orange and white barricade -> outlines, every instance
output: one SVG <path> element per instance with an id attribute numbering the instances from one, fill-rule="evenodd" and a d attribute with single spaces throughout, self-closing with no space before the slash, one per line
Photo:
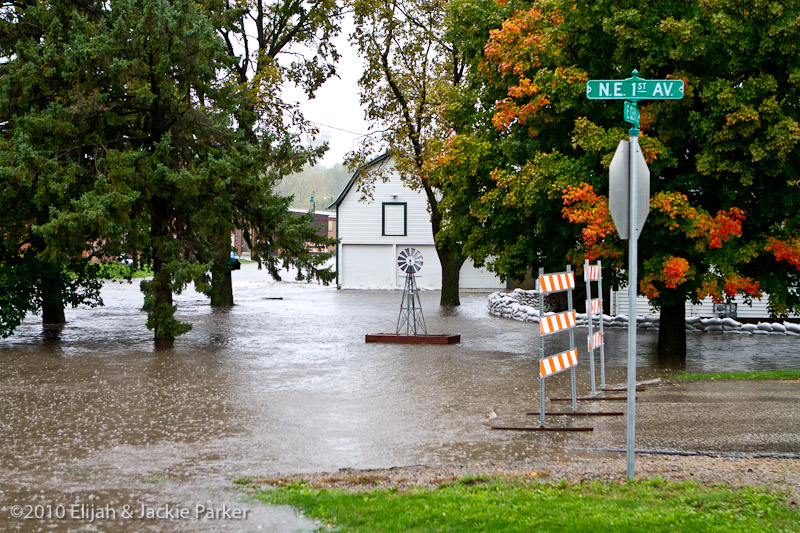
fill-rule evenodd
<path id="1" fill-rule="evenodd" d="M 545 381 L 547 377 L 565 370 L 570 369 L 571 375 L 572 401 L 572 410 L 577 412 L 577 404 L 575 370 L 577 363 L 577 350 L 575 346 L 574 331 L 577 321 L 576 313 L 573 307 L 572 292 L 575 288 L 575 276 L 568 264 L 566 272 L 550 274 L 544 274 L 544 270 L 540 268 L 537 283 L 537 288 L 539 292 L 540 358 L 540 421 L 541 427 L 545 427 Z M 562 331 L 569 331 L 569 350 L 549 357 L 545 357 L 545 337 Z M 567 291 L 568 308 L 567 312 L 545 315 L 544 294 Z"/>
<path id="2" fill-rule="evenodd" d="M 540 335 L 547 335 L 575 327 L 576 325 L 576 312 L 574 310 L 563 313 L 552 315 L 540 316 Z"/>
<path id="3" fill-rule="evenodd" d="M 597 332 L 587 338 L 588 349 L 590 352 L 596 348 L 601 347 L 603 340 L 603 332 Z"/>
<path id="4" fill-rule="evenodd" d="M 540 377 L 546 377 L 557 373 L 577 365 L 577 349 L 573 349 L 546 358 L 540 361 Z"/>
<path id="5" fill-rule="evenodd" d="M 586 307 L 588 330 L 588 336 L 587 341 L 590 365 L 591 383 L 591 390 L 592 396 L 596 396 L 595 377 L 595 362 L 594 351 L 599 348 L 600 358 L 601 380 L 601 388 L 605 388 L 605 373 L 604 356 L 602 303 L 602 270 L 600 260 L 597 264 L 591 265 L 587 259 L 584 264 L 584 277 L 586 284 Z M 596 282 L 598 286 L 598 298 L 592 298 L 591 282 Z M 599 331 L 594 332 L 594 319 L 598 317 L 599 327 Z"/>
<path id="6" fill-rule="evenodd" d="M 590 265 L 586 259 L 585 263 L 586 281 L 601 281 L 601 268 L 599 260 L 596 265 Z"/>
<path id="7" fill-rule="evenodd" d="M 540 290 L 546 293 L 550 293 L 574 289 L 575 287 L 575 280 L 573 272 L 567 271 L 567 272 L 545 275 L 540 276 L 539 280 Z"/>

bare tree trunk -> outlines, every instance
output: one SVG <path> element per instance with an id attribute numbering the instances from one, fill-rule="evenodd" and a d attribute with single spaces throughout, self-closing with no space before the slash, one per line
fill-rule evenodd
<path id="1" fill-rule="evenodd" d="M 169 200 L 155 196 L 151 201 L 151 236 L 153 240 L 153 271 L 152 290 L 153 306 L 149 311 L 148 326 L 153 329 L 156 344 L 167 345 L 175 339 L 175 332 L 173 326 L 173 297 L 169 273 L 164 270 L 165 257 L 164 242 L 168 235 L 168 224 Z"/>
<path id="2" fill-rule="evenodd" d="M 685 304 L 681 302 L 676 304 L 662 305 L 660 317 L 658 343 L 658 359 L 659 365 L 674 368 L 684 368 L 686 361 L 686 335 L 685 312 Z"/>
<path id="3" fill-rule="evenodd" d="M 460 305 L 459 289 L 460 279 L 460 270 L 465 260 L 461 255 L 448 248 L 441 250 L 437 248 L 442 271 L 442 288 L 441 292 L 440 305 L 445 306 L 456 306 Z"/>
<path id="4" fill-rule="evenodd" d="M 40 280 L 42 295 L 42 321 L 43 325 L 58 325 L 66 323 L 62 293 L 62 282 L 60 269 L 57 267 L 50 266 Z"/>
<path id="5" fill-rule="evenodd" d="M 210 297 L 212 306 L 226 307 L 230 307 L 234 305 L 234 299 L 233 295 L 231 269 L 228 263 L 230 259 L 230 237 L 225 231 L 215 239 L 214 250 L 214 259 L 212 263 L 211 270 L 212 277 Z"/>

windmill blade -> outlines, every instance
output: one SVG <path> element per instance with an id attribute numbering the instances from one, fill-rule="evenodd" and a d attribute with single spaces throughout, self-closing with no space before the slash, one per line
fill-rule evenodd
<path id="1" fill-rule="evenodd" d="M 399 253 L 398 258 L 398 265 L 403 272 L 413 274 L 418 273 L 423 264 L 423 256 L 416 248 L 406 248 Z"/>

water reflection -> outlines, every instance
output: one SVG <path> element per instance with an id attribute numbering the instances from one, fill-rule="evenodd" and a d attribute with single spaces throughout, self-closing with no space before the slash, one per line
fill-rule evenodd
<path id="1" fill-rule="evenodd" d="M 191 321 L 195 328 L 168 348 L 156 348 L 140 311 L 141 294 L 136 285 L 110 284 L 102 290 L 106 308 L 68 310 L 68 322 L 54 343 L 33 316 L 12 338 L 0 342 L 0 460 L 0 506 L 30 497 L 65 502 L 91 493 L 105 502 L 228 501 L 232 496 L 207 488 L 229 486 L 232 478 L 250 475 L 418 464 L 439 464 L 521 459 L 563 452 L 563 447 L 620 446 L 625 436 L 614 421 L 592 434 L 523 435 L 488 430 L 490 412 L 508 424 L 531 424 L 526 412 L 538 410 L 538 343 L 537 326 L 489 316 L 484 294 L 464 294 L 460 308 L 439 308 L 439 292 L 421 293 L 429 332 L 461 334 L 462 344 L 447 346 L 365 344 L 364 334 L 394 331 L 401 293 L 344 291 L 314 285 L 280 284 L 262 281 L 257 271 L 248 265 L 234 274 L 237 306 L 226 310 L 210 308 L 205 298 L 190 291 L 178 296 L 179 318 Z M 688 371 L 755 370 L 798 367 L 797 339 L 785 336 L 706 335 L 689 333 Z M 626 331 L 606 329 L 607 382 L 625 383 Z M 656 365 L 657 332 L 638 333 L 638 374 L 641 379 L 664 374 Z M 575 339 L 583 362 L 578 372 L 578 388 L 582 393 L 590 388 L 583 338 L 579 332 Z M 548 394 L 569 394 L 569 375 L 564 373 L 547 381 Z M 548 338 L 548 352 L 567 349 L 567 336 Z M 0 529 L 20 526 L 5 516 L 0 516 Z M 217 525 L 242 531 L 242 523 Z M 166 524 L 148 524 L 161 531 Z"/>

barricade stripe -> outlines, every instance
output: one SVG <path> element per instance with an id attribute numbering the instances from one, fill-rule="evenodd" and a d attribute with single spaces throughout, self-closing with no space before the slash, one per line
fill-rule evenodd
<path id="1" fill-rule="evenodd" d="M 539 280 L 540 290 L 546 293 L 566 290 L 575 288 L 574 272 L 564 272 L 566 273 L 552 274 L 540 276 Z"/>
<path id="2" fill-rule="evenodd" d="M 577 365 L 577 348 L 554 355 L 544 359 L 540 363 L 540 377 L 545 377 L 562 371 Z"/>
<path id="3" fill-rule="evenodd" d="M 592 350 L 602 345 L 603 343 L 603 335 L 600 331 L 592 335 L 591 337 L 587 338 L 588 350 Z"/>
<path id="4" fill-rule="evenodd" d="M 599 299 L 594 299 L 590 301 L 590 312 L 594 314 L 600 313 L 601 309 L 601 299 L 597 298 Z"/>
<path id="5" fill-rule="evenodd" d="M 589 281 L 599 281 L 600 279 L 601 269 L 596 265 L 590 265 L 588 269 L 588 275 Z"/>
<path id="6" fill-rule="evenodd" d="M 540 322 L 540 335 L 545 335 L 566 329 L 574 328 L 576 324 L 576 313 L 574 310 L 556 315 L 552 315 L 541 317 Z"/>

